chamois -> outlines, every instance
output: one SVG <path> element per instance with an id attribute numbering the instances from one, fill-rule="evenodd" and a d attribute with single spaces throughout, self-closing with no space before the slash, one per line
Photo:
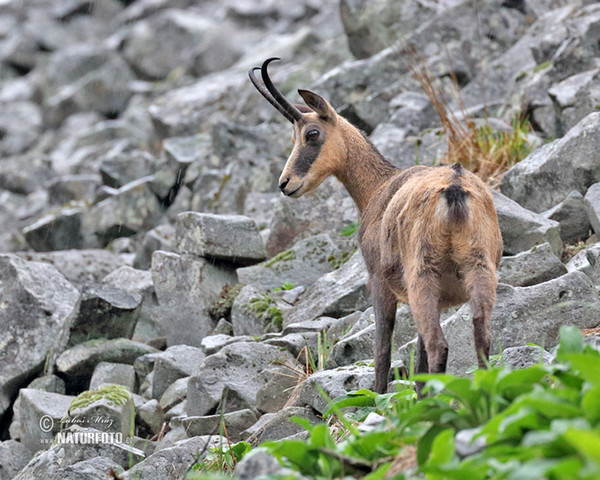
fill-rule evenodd
<path id="1" fill-rule="evenodd" d="M 297 90 L 307 106 L 291 104 L 275 87 L 268 75 L 268 65 L 279 58 L 269 58 L 259 67 L 252 67 L 248 73 L 251 81 L 263 96 L 285 117 L 293 124 L 293 149 L 279 180 L 279 188 L 287 196 L 297 198 L 314 189 L 332 174 L 345 186 L 360 211 L 359 243 L 368 270 L 376 322 L 375 367 L 375 390 L 382 393 L 387 389 L 391 357 L 391 341 L 398 301 L 409 303 L 418 332 L 417 350 L 415 370 L 419 373 L 441 373 L 446 371 L 448 346 L 439 322 L 440 310 L 469 301 L 472 307 L 475 346 L 480 368 L 485 368 L 489 355 L 491 330 L 490 319 L 496 296 L 496 270 L 502 254 L 502 239 L 492 198 L 485 184 L 476 176 L 458 164 L 431 167 L 417 166 L 402 170 L 392 165 L 360 131 L 339 115 L 325 99 L 308 90 Z M 255 70 L 261 70 L 262 84 L 255 75 Z"/>

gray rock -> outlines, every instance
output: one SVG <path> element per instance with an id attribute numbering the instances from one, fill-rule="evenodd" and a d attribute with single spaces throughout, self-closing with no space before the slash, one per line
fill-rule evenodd
<path id="1" fill-rule="evenodd" d="M 96 389 L 108 384 L 115 384 L 127 387 L 129 391 L 135 391 L 136 380 L 133 365 L 105 362 L 100 362 L 94 369 L 90 382 L 89 389 L 92 390 Z"/>
<path id="2" fill-rule="evenodd" d="M 159 400 L 159 407 L 166 413 L 165 418 L 168 419 L 174 415 L 169 415 L 170 411 L 175 407 L 183 403 L 187 396 L 190 377 L 186 377 L 180 378 L 172 383 L 165 391 Z"/>
<path id="3" fill-rule="evenodd" d="M 48 200 L 51 204 L 62 205 L 74 201 L 81 201 L 91 203 L 93 199 L 96 188 L 100 186 L 101 180 L 100 176 L 96 174 L 87 174 L 83 175 L 64 175 L 56 177 L 49 181 L 47 189 L 48 191 Z"/>
<path id="4" fill-rule="evenodd" d="M 243 434 L 244 439 L 248 435 L 247 441 L 258 444 L 268 441 L 273 441 L 280 440 L 305 431 L 303 427 L 289 419 L 293 417 L 301 417 L 309 420 L 313 425 L 323 421 L 317 417 L 312 409 L 304 407 L 285 407 L 274 415 L 267 418 L 266 421 L 262 421 L 263 417 Z"/>
<path id="5" fill-rule="evenodd" d="M 584 198 L 586 209 L 590 223 L 594 232 L 598 235 L 600 235 L 600 182 L 589 187 Z"/>
<path id="6" fill-rule="evenodd" d="M 84 209 L 80 208 L 73 208 L 69 207 L 62 209 L 56 213 L 46 215 L 24 228 L 23 233 L 27 241 L 32 248 L 37 251 L 47 251 L 58 250 L 79 249 L 83 248 L 85 241 L 83 233 L 81 230 Z"/>
<path id="7" fill-rule="evenodd" d="M 546 219 L 541 215 L 525 209 L 516 202 L 496 191 L 492 191 L 492 193 L 504 244 L 504 252 L 513 255 L 548 242 L 556 255 L 560 255 L 562 251 L 562 242 L 560 236 L 560 228 L 558 222 Z"/>
<path id="8" fill-rule="evenodd" d="M 264 371 L 259 374 L 260 379 L 267 380 L 258 390 L 256 394 L 256 401 L 257 409 L 261 412 L 279 412 L 287 403 L 294 394 L 294 390 L 302 377 L 295 377 L 293 372 L 288 368 L 283 366 L 269 369 Z M 312 358 L 316 358 L 315 354 Z"/>
<path id="9" fill-rule="evenodd" d="M 338 366 L 349 365 L 359 361 L 366 361 L 374 358 L 375 328 L 375 324 L 372 322 L 369 326 L 351 335 L 345 337 L 335 344 L 328 360 L 328 366 Z"/>
<path id="10" fill-rule="evenodd" d="M 0 164 L 0 188 L 22 195 L 32 194 L 40 190 L 40 185 L 47 181 L 56 173 L 50 164 L 48 157 L 44 155 L 35 155 L 31 153 L 26 153 L 22 155 L 16 155 L 5 157 Z M 35 211 L 26 216 L 29 217 L 33 215 L 38 216 L 40 212 Z M 23 206 L 21 201 L 17 210 L 22 210 Z M 27 169 L 23 169 L 23 164 L 29 165 Z M 45 203 L 41 207 L 46 207 Z"/>
<path id="11" fill-rule="evenodd" d="M 600 262 L 598 261 L 600 256 L 600 244 L 596 243 L 579 252 L 567 262 L 566 267 L 569 272 L 579 271 L 587 275 L 592 281 L 596 285 L 600 284 Z"/>
<path id="12" fill-rule="evenodd" d="M 216 334 L 214 335 L 210 335 L 202 339 L 201 346 L 206 355 L 211 355 L 217 352 L 222 348 L 227 345 L 238 342 L 243 341 L 254 341 L 253 337 L 247 336 L 248 337 L 233 336 L 226 334 Z"/>
<path id="13" fill-rule="evenodd" d="M 181 423 L 191 437 L 206 435 L 213 435 L 219 433 L 222 424 L 224 424 L 227 432 L 228 437 L 233 442 L 239 441 L 243 438 L 241 433 L 257 422 L 257 417 L 253 410 L 246 409 L 226 413 L 222 415 L 194 416 L 174 418 L 171 423 Z"/>
<path id="14" fill-rule="evenodd" d="M 284 318 L 284 325 L 288 325 L 308 319 L 313 319 L 323 316 L 341 317 L 357 310 L 365 310 L 370 304 L 369 296 L 367 292 L 368 275 L 361 253 L 357 252 L 342 266 L 337 270 L 321 277 L 299 300 Z"/>
<path id="15" fill-rule="evenodd" d="M 4 340 L 0 349 L 0 415 L 4 414 L 8 408 L 19 387 L 43 369 L 44 364 L 53 365 L 57 353 L 61 351 L 67 343 L 69 330 L 79 305 L 79 292 L 52 266 L 36 262 L 28 262 L 10 254 L 0 256 L 0 289 L 3 307 L 0 311 L 0 325 L 4 334 Z"/>
<path id="16" fill-rule="evenodd" d="M 135 149 L 131 151 L 109 151 L 104 158 L 100 166 L 100 172 L 103 184 L 113 188 L 119 188 L 131 182 L 152 174 L 157 170 L 157 160 L 151 153 L 141 150 Z"/>
<path id="17" fill-rule="evenodd" d="M 292 474 L 292 470 L 282 466 L 276 458 L 264 450 L 252 450 L 237 464 L 233 476 L 235 478 L 243 480 L 251 480 L 266 475 L 275 474 L 273 475 L 282 474 L 280 475 Z"/>
<path id="18" fill-rule="evenodd" d="M 194 212 L 185 212 L 177 216 L 176 235 L 177 248 L 180 253 L 192 254 L 202 257 L 224 261 L 239 265 L 246 265 L 259 262 L 266 258 L 266 252 L 263 240 L 259 233 L 255 221 L 249 218 L 242 216 L 203 214 Z"/>
<path id="19" fill-rule="evenodd" d="M 139 293 L 130 292 L 107 285 L 96 284 L 83 289 L 81 297 L 80 309 L 71 327 L 69 345 L 75 345 L 89 340 L 100 339 L 132 338 L 136 324 L 140 314 L 142 297 Z"/>
<path id="20" fill-rule="evenodd" d="M 526 158 L 510 169 L 503 178 L 501 184 L 501 192 L 535 213 L 540 212 L 552 207 L 562 201 L 574 190 L 584 194 L 591 185 L 600 181 L 600 165 L 597 154 L 600 150 L 598 142 L 600 125 L 600 113 L 596 112 L 589 115 L 580 122 L 563 137 L 534 151 Z"/>
<path id="21" fill-rule="evenodd" d="M 155 79 L 165 79 L 172 71 L 181 70 L 201 76 L 212 71 L 221 70 L 233 64 L 239 56 L 238 47 L 231 40 L 223 41 L 224 28 L 227 33 L 225 38 L 229 39 L 234 32 L 227 22 L 217 24 L 214 20 L 205 15 L 201 15 L 189 10 L 168 9 L 149 18 L 136 23 L 125 38 L 124 55 L 136 71 L 140 72 L 145 77 Z M 160 32 L 157 36 L 154 32 Z"/>
<path id="22" fill-rule="evenodd" d="M 149 186 L 149 178 L 143 178 L 122 186 L 111 196 L 92 206 L 85 218 L 84 223 L 85 227 L 94 232 L 100 242 L 105 245 L 115 238 L 132 235 L 136 233 L 149 230 L 159 223 L 162 215 L 159 203 Z"/>
<path id="23" fill-rule="evenodd" d="M 270 257 L 290 248 L 301 239 L 328 232 L 333 241 L 339 238 L 340 231 L 347 225 L 355 221 L 358 215 L 354 202 L 345 189 L 337 180 L 328 179 L 314 191 L 298 199 L 291 199 L 287 197 L 280 197 L 273 207 L 273 218 L 269 226 L 270 231 L 267 243 L 267 252 Z M 352 252 L 357 245 L 347 245 L 341 252 Z"/>
<path id="24" fill-rule="evenodd" d="M 43 71 L 36 71 L 36 81 L 42 93 L 46 119 L 52 126 L 57 126 L 72 113 L 91 110 L 114 117 L 123 111 L 131 94 L 126 87 L 127 83 L 133 79 L 133 73 L 124 60 L 116 53 L 86 44 L 64 48 L 52 55 Z"/>
<path id="25" fill-rule="evenodd" d="M 106 442 L 94 442 L 84 441 L 87 435 L 103 435 L 100 431 L 90 428 L 83 429 L 74 425 L 61 434 L 62 440 L 53 445 L 46 451 L 38 453 L 20 473 L 13 480 L 37 480 L 50 479 L 54 480 L 69 479 L 77 480 L 84 479 L 106 479 L 106 472 L 112 468 L 119 472 L 129 467 L 131 459 L 137 460 L 143 457 L 143 453 L 139 450 L 122 443 Z M 100 470 L 93 471 L 93 465 L 98 465 Z M 76 475 L 70 476 L 75 471 Z"/>
<path id="26" fill-rule="evenodd" d="M 281 330 L 283 318 L 280 304 L 276 302 L 275 297 L 267 292 L 264 293 L 258 290 L 251 285 L 244 286 L 234 300 L 231 311 L 231 320 L 234 336 L 261 336 L 269 332 L 276 332 Z"/>
<path id="27" fill-rule="evenodd" d="M 195 464 L 200 463 L 209 451 L 210 448 L 218 446 L 223 440 L 220 436 L 204 436 L 186 439 L 176 442 L 173 446 L 159 450 L 131 468 L 123 474 L 123 480 L 152 480 L 184 477 L 187 473 Z"/>
<path id="28" fill-rule="evenodd" d="M 0 442 L 0 478 L 12 479 L 14 477 L 25 467 L 32 457 L 32 454 L 26 446 L 19 442 L 14 440 L 8 440 L 6 441 Z"/>
<path id="29" fill-rule="evenodd" d="M 70 404 L 74 397 L 32 389 L 26 388 L 20 390 L 19 394 L 20 402 L 19 410 L 21 429 L 21 441 L 27 448 L 33 452 L 49 448 L 57 432 L 61 430 L 61 420 L 66 417 Z"/>
<path id="30" fill-rule="evenodd" d="M 235 285 L 237 281 L 234 270 L 222 265 L 217 265 L 208 260 L 189 255 L 182 255 L 157 251 L 152 255 L 152 273 L 158 305 L 156 322 L 163 328 L 167 335 L 168 345 L 184 344 L 199 347 L 203 338 L 211 333 L 214 323 L 208 315 L 208 308 L 219 296 L 225 285 Z"/>
<path id="31" fill-rule="evenodd" d="M 548 364 L 552 363 L 553 358 L 551 354 L 546 351 L 542 348 L 537 346 L 521 346 L 506 348 L 502 353 L 503 364 L 513 369 L 520 369 L 529 367 L 541 363 Z"/>
<path id="32" fill-rule="evenodd" d="M 140 424 L 152 435 L 158 434 L 162 429 L 165 422 L 164 413 L 160 407 L 156 399 L 151 399 L 136 409 L 136 425 Z"/>
<path id="33" fill-rule="evenodd" d="M 187 414 L 191 416 L 198 416 L 205 415 L 219 405 L 224 395 L 226 395 L 226 411 L 233 411 L 245 408 L 257 409 L 256 396 L 258 389 L 265 383 L 258 381 L 257 374 L 263 370 L 271 367 L 273 363 L 286 362 L 290 365 L 296 365 L 296 360 L 288 353 L 276 347 L 257 343 L 242 342 L 228 345 L 215 354 L 208 356 L 201 365 L 196 373 L 190 380 L 187 398 Z"/>
<path id="34" fill-rule="evenodd" d="M 52 265 L 68 280 L 75 286 L 81 289 L 86 284 L 100 282 L 105 276 L 124 265 L 124 261 L 118 256 L 113 253 L 106 250 L 94 249 L 87 250 L 69 250 L 39 253 L 32 253 L 30 252 L 18 254 L 23 258 L 31 261 L 48 263 Z"/>
<path id="35" fill-rule="evenodd" d="M 532 343 L 548 349 L 557 344 L 559 331 L 562 325 L 574 325 L 580 328 L 595 328 L 600 322 L 600 301 L 596 291 L 588 277 L 580 272 L 573 272 L 541 284 L 528 287 L 516 287 L 500 284 L 497 291 L 497 302 L 492 314 L 491 323 L 492 327 L 491 354 L 499 353 L 496 348 L 498 344 L 505 348 Z M 472 323 L 472 316 L 467 305 L 441 324 L 449 346 L 448 373 L 463 375 L 471 367 L 477 364 L 474 346 Z M 412 345 L 407 345 L 401 348 L 401 356 L 407 365 Z"/>
<path id="36" fill-rule="evenodd" d="M 591 224 L 585 207 L 584 196 L 576 190 L 569 193 L 565 200 L 558 204 L 554 207 L 542 213 L 543 216 L 552 220 L 558 221 L 560 225 L 560 235 L 563 242 L 570 244 L 578 242 L 587 239 L 590 235 Z"/>
<path id="37" fill-rule="evenodd" d="M 66 350 L 57 358 L 56 363 L 58 371 L 62 373 L 70 384 L 85 389 L 96 365 L 101 362 L 122 363 L 132 365 L 137 358 L 145 354 L 158 352 L 158 350 L 145 344 L 125 339 L 103 340 L 102 339 L 93 340 L 77 345 Z"/>
<path id="38" fill-rule="evenodd" d="M 83 427 L 90 427 L 104 432 L 115 433 L 121 433 L 125 439 L 132 435 L 134 426 L 132 423 L 134 415 L 134 409 L 133 400 L 131 394 L 126 402 L 121 404 L 113 401 L 107 396 L 99 399 L 77 408 L 73 407 L 69 410 L 68 415 L 67 424 L 76 424 Z"/>
<path id="39" fill-rule="evenodd" d="M 34 103 L 27 101 L 20 102 L 0 102 L 0 155 L 4 156 L 8 156 L 24 152 L 28 147 L 32 146 L 39 136 L 42 130 L 42 115 L 39 106 Z"/>
<path id="40" fill-rule="evenodd" d="M 281 287 L 282 283 L 289 283 L 306 286 L 310 286 L 321 276 L 333 270 L 343 260 L 340 251 L 327 234 L 322 234 L 307 238 L 300 241 L 290 249 L 283 252 L 268 260 L 257 265 L 237 269 L 238 278 L 241 283 L 251 285 L 257 288 L 270 289 Z"/>
<path id="41" fill-rule="evenodd" d="M 190 376 L 195 372 L 206 356 L 202 349 L 184 345 L 176 345 L 170 347 L 165 351 L 160 353 L 155 356 L 152 396 L 156 399 L 160 399 L 163 394 L 172 383 L 181 378 Z"/>
<path id="42" fill-rule="evenodd" d="M 498 278 L 499 282 L 515 286 L 529 286 L 542 283 L 567 273 L 567 269 L 554 253 L 548 242 L 528 250 L 513 256 L 507 256 L 502 258 L 498 271 Z"/>
<path id="43" fill-rule="evenodd" d="M 151 267 L 152 255 L 155 251 L 160 250 L 168 252 L 175 252 L 175 227 L 170 224 L 162 224 L 152 229 L 145 233 L 140 247 L 136 253 L 134 264 L 135 267 L 141 269 L 148 269 Z"/>
<path id="44" fill-rule="evenodd" d="M 328 401 L 321 396 L 319 389 L 323 390 L 329 399 L 334 399 L 339 396 L 344 395 L 350 391 L 355 391 L 362 388 L 373 389 L 374 381 L 374 368 L 366 366 L 350 365 L 349 366 L 339 367 L 333 370 L 322 370 L 315 373 L 302 383 L 299 390 L 297 398 L 293 404 L 300 406 L 309 405 L 321 414 L 325 411 Z"/>

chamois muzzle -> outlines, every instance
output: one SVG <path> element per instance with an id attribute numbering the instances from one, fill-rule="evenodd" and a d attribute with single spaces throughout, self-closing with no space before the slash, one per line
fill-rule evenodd
<path id="1" fill-rule="evenodd" d="M 248 74 L 252 83 L 268 102 L 272 105 L 286 118 L 292 123 L 294 123 L 302 118 L 302 113 L 284 97 L 284 95 L 275 87 L 268 74 L 268 66 L 272 61 L 281 60 L 277 57 L 271 57 L 264 61 L 261 67 L 253 67 L 249 69 Z M 254 73 L 255 71 L 261 69 L 261 75 L 264 85 L 260 83 Z"/>

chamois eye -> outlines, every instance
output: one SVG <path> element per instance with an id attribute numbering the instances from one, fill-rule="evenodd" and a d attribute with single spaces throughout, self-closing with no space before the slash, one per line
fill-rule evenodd
<path id="1" fill-rule="evenodd" d="M 313 130 L 309 130 L 306 134 L 306 140 L 309 141 L 313 141 L 317 140 L 320 134 L 320 133 L 318 130 L 314 129 Z"/>

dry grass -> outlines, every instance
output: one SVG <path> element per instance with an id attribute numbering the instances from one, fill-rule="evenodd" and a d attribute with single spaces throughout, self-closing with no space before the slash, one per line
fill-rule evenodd
<path id="1" fill-rule="evenodd" d="M 450 104 L 443 90 L 435 81 L 425 62 L 421 61 L 419 67 L 413 68 L 413 74 L 430 100 L 440 119 L 447 141 L 447 151 L 440 163 L 460 163 L 478 176 L 492 187 L 497 187 L 503 175 L 509 168 L 529 154 L 534 147 L 527 141 L 527 134 L 530 130 L 529 124 L 525 119 L 517 118 L 513 121 L 512 129 L 505 131 L 493 130 L 487 122 L 479 127 L 474 120 L 467 115 L 456 77 L 452 73 L 451 77 L 455 92 L 455 101 L 458 106 L 459 118 Z"/>

